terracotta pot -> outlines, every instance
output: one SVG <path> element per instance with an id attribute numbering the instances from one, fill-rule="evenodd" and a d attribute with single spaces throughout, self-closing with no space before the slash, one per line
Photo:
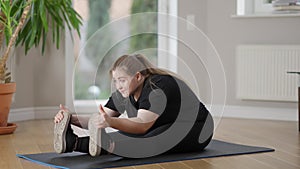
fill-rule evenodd
<path id="1" fill-rule="evenodd" d="M 16 83 L 9 83 L 5 84 L 0 84 L 0 127 L 7 127 L 8 114 L 9 114 L 11 104 L 13 95 L 16 90 Z"/>

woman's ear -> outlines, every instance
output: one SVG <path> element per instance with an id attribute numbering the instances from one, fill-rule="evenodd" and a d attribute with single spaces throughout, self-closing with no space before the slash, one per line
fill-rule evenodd
<path id="1" fill-rule="evenodd" d="M 136 75 L 137 81 L 139 81 L 143 80 L 143 77 L 141 73 L 139 72 L 137 72 Z"/>

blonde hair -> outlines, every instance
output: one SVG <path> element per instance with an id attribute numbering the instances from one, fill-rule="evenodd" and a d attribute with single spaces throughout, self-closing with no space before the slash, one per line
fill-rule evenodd
<path id="1" fill-rule="evenodd" d="M 153 65 L 146 57 L 141 54 L 134 54 L 132 55 L 124 55 L 118 58 L 114 63 L 109 71 L 111 79 L 112 77 L 112 72 L 116 70 L 117 68 L 122 70 L 130 76 L 134 75 L 138 72 L 140 72 L 145 78 L 150 77 L 149 80 L 151 87 L 156 85 L 152 82 L 151 77 L 153 75 L 168 75 L 181 81 L 184 82 L 184 80 L 178 75 L 170 71 L 158 68 Z M 190 86 L 189 84 L 186 85 Z"/>
<path id="2" fill-rule="evenodd" d="M 115 61 L 110 70 L 110 75 L 112 78 L 112 72 L 116 70 L 117 68 L 121 69 L 127 73 L 128 75 L 132 76 L 139 72 L 145 77 L 148 77 L 152 75 L 169 75 L 173 74 L 168 71 L 160 69 L 154 66 L 146 57 L 141 54 L 134 54 L 132 55 L 124 55 L 120 57 Z"/>

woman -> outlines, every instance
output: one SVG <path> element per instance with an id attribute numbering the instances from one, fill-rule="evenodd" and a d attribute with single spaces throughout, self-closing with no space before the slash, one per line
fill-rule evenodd
<path id="1" fill-rule="evenodd" d="M 99 112 L 90 117 L 83 117 L 76 115 L 71 115 L 67 109 L 61 106 L 59 111 L 55 117 L 54 140 L 54 149 L 59 153 L 77 151 L 89 153 L 93 156 L 102 154 L 113 153 L 117 155 L 136 158 L 152 156 L 164 153 L 200 151 L 204 149 L 212 139 L 213 131 L 213 120 L 209 112 L 192 91 L 182 80 L 172 73 L 156 68 L 143 56 L 139 54 L 133 55 L 124 55 L 117 59 L 110 71 L 115 90 L 104 107 L 99 106 Z M 90 137 L 79 137 L 74 134 L 70 124 L 89 129 Z M 118 132 L 106 133 L 104 129 L 110 127 L 118 130 Z M 128 118 L 120 118 L 118 117 L 126 111 Z"/>

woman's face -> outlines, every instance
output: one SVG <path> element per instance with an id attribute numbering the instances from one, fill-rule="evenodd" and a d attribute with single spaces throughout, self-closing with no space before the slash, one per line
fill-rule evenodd
<path id="1" fill-rule="evenodd" d="M 117 68 L 116 70 L 112 71 L 112 79 L 113 83 L 118 91 L 122 94 L 123 97 L 129 97 L 129 95 L 134 94 L 139 85 L 138 81 L 137 80 L 136 75 L 132 76 L 129 76 L 124 70 Z"/>

